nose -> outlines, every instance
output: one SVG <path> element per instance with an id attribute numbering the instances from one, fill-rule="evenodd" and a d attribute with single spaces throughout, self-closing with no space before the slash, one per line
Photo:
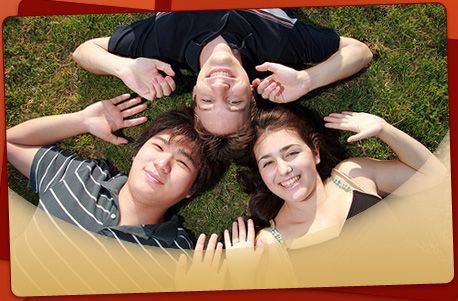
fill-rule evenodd
<path id="1" fill-rule="evenodd" d="M 171 164 L 172 154 L 163 152 L 154 162 L 154 163 L 157 169 L 161 171 L 162 173 L 167 174 L 171 171 Z"/>
<path id="2" fill-rule="evenodd" d="M 278 160 L 277 165 L 277 171 L 279 174 L 280 175 L 286 175 L 293 171 L 292 170 L 291 166 L 286 162 L 282 160 Z"/>
<path id="3" fill-rule="evenodd" d="M 215 82 L 211 84 L 212 89 L 216 92 L 222 93 L 228 91 L 230 88 L 230 84 L 226 82 L 222 81 L 215 81 Z"/>

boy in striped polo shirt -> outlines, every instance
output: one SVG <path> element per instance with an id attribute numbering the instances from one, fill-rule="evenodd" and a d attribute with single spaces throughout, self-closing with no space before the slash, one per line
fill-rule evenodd
<path id="1" fill-rule="evenodd" d="M 192 249 L 193 245 L 184 229 L 179 227 L 177 215 L 166 221 L 163 216 L 169 208 L 185 198 L 189 198 L 195 193 L 204 189 L 221 175 L 218 165 L 208 161 L 201 141 L 193 127 L 193 114 L 191 109 L 185 108 L 162 113 L 145 128 L 134 146 L 135 153 L 130 171 L 128 176 L 122 174 L 112 175 L 106 163 L 100 159 L 88 160 L 78 158 L 59 148 L 52 145 L 61 140 L 88 132 L 104 140 L 117 145 L 127 143 L 126 139 L 113 135 L 116 130 L 137 125 L 147 121 L 146 117 L 126 119 L 146 109 L 146 104 L 142 104 L 140 98 L 130 99 L 129 93 L 109 100 L 103 100 L 75 113 L 42 117 L 27 121 L 7 130 L 7 160 L 29 179 L 29 187 L 39 194 L 39 207 L 47 213 L 84 229 L 118 239 L 140 244 L 169 248 Z"/>

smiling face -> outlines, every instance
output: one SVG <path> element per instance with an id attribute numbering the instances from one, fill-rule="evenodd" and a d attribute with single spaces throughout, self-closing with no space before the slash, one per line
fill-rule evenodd
<path id="1" fill-rule="evenodd" d="M 202 67 L 198 75 L 197 81 L 193 91 L 193 97 L 195 100 L 195 111 L 206 130 L 214 134 L 219 135 L 231 134 L 235 132 L 248 122 L 250 114 L 251 99 L 253 91 L 247 73 L 241 64 L 234 56 L 224 52 L 217 52 L 208 59 Z"/>
<path id="2" fill-rule="evenodd" d="M 128 179 L 128 186 L 131 193 L 135 199 L 157 204 L 165 208 L 169 208 L 184 198 L 189 197 L 193 194 L 192 186 L 197 176 L 198 172 L 195 161 L 192 155 L 192 147 L 183 136 L 176 136 L 171 139 L 171 135 L 166 131 L 162 131 L 147 140 L 139 150 L 134 158 Z"/>
<path id="3" fill-rule="evenodd" d="M 315 190 L 316 184 L 320 177 L 315 166 L 320 162 L 319 154 L 308 146 L 300 137 L 296 132 L 282 129 L 277 131 L 266 131 L 256 142 L 254 148 L 254 152 L 260 174 L 268 189 L 286 202 L 299 202 L 308 198 Z"/>

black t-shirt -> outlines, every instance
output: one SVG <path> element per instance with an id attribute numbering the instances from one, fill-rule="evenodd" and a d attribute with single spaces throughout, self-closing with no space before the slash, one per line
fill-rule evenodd
<path id="1" fill-rule="evenodd" d="M 266 62 L 274 62 L 288 65 L 306 63 L 317 63 L 325 60 L 339 49 L 339 37 L 335 29 L 325 28 L 319 28 L 299 23 L 291 9 L 249 9 L 247 10 L 176 12 L 159 13 L 147 19 L 141 20 L 128 25 L 118 25 L 110 40 L 108 47 L 109 52 L 122 56 L 134 58 L 138 57 L 157 58 L 174 66 L 187 67 L 199 73 L 199 56 L 202 48 L 220 34 L 233 49 L 238 49 L 244 55 L 244 65 L 254 66 Z"/>

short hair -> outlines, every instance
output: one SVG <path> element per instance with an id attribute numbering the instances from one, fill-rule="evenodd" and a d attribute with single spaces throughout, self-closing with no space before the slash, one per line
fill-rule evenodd
<path id="1" fill-rule="evenodd" d="M 246 168 L 240 171 L 237 176 L 240 183 L 244 191 L 252 195 L 249 202 L 249 208 L 254 222 L 259 226 L 266 227 L 269 223 L 269 221 L 275 217 L 282 206 L 284 201 L 269 190 L 261 178 L 254 153 L 254 147 L 259 138 L 263 136 L 267 131 L 276 131 L 284 129 L 292 131 L 298 134 L 305 143 L 313 150 L 317 150 L 320 155 L 320 162 L 317 166 L 317 170 L 320 176 L 323 180 L 329 177 L 333 168 L 340 162 L 346 158 L 345 150 L 339 141 L 338 132 L 324 126 L 324 120 L 314 111 L 296 103 L 282 104 L 267 103 L 261 108 L 258 107 L 258 111 L 253 123 L 253 139 L 249 147 L 250 151 L 244 164 Z"/>
<path id="2" fill-rule="evenodd" d="M 189 143 L 192 147 L 192 154 L 195 160 L 195 166 L 198 170 L 197 176 L 192 186 L 193 193 L 201 193 L 216 183 L 223 173 L 225 168 L 219 164 L 215 164 L 207 157 L 205 144 L 196 131 L 194 127 L 194 116 L 193 111 L 189 108 L 184 107 L 177 109 L 171 110 L 163 113 L 150 122 L 148 126 L 143 129 L 140 135 L 134 144 L 133 149 L 135 153 L 142 147 L 144 143 L 157 134 L 166 130 L 171 136 L 171 138 L 181 136 L 179 143 Z"/>
<path id="3" fill-rule="evenodd" d="M 253 94 L 250 100 L 250 114 L 248 122 L 234 133 L 226 134 L 222 135 L 214 134 L 207 130 L 203 125 L 199 117 L 196 113 L 196 98 L 193 96 L 192 103 L 192 108 L 194 112 L 194 126 L 199 135 L 206 145 L 208 151 L 207 155 L 213 160 L 219 162 L 223 162 L 228 165 L 230 161 L 241 162 L 245 159 L 249 149 L 248 146 L 253 138 L 252 123 L 253 119 L 256 114 L 256 94 Z"/>

